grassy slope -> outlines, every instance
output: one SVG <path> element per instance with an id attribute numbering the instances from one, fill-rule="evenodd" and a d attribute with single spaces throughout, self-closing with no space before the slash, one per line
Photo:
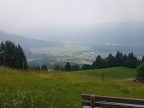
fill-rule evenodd
<path id="1" fill-rule="evenodd" d="M 80 71 L 77 73 L 89 75 L 97 77 L 101 77 L 103 72 L 105 77 L 105 78 L 120 79 L 124 79 L 134 77 L 136 73 L 136 70 L 134 69 L 123 67 L 116 67 L 112 68 L 102 69 L 92 70 Z"/>
<path id="2" fill-rule="evenodd" d="M 127 77 L 132 77 L 134 73 L 135 70 L 126 68 L 112 68 L 99 70 L 85 71 L 77 73 L 36 73 L 30 72 L 28 73 L 15 70 L 8 69 L 0 67 L 0 107 L 10 108 L 14 107 L 21 108 L 80 108 L 81 106 L 81 94 L 83 93 L 90 94 L 103 95 L 110 96 L 127 97 L 140 98 L 144 98 L 144 85 L 131 82 L 130 81 L 126 82 L 115 80 L 116 78 L 114 74 L 113 76 L 113 72 L 122 72 L 124 73 L 124 71 L 133 74 L 127 75 Z M 99 77 L 94 77 L 98 75 L 95 73 L 101 73 L 102 71 L 107 73 L 110 77 L 104 81 L 101 81 Z M 121 78 L 127 78 L 123 74 L 120 74 L 116 77 Z M 124 77 L 119 77 L 120 75 Z"/>

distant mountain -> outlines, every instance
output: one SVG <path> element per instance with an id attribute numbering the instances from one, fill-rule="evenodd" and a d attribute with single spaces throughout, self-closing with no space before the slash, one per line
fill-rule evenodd
<path id="1" fill-rule="evenodd" d="M 140 53 L 144 54 L 144 22 L 124 22 L 122 23 L 116 24 L 110 25 L 110 24 L 103 26 L 92 27 L 91 29 L 83 31 L 83 32 L 75 34 L 75 36 L 79 36 L 79 40 L 82 39 L 80 40 L 86 43 L 86 45 L 87 45 L 94 49 L 98 51 L 109 52 L 111 52 L 119 50 L 123 52 L 127 52 L 131 51 L 136 52 L 142 52 Z"/>
<path id="2" fill-rule="evenodd" d="M 34 39 L 30 39 L 22 37 L 23 36 L 19 36 L 12 34 L 8 34 L 1 31 L 0 32 L 0 41 L 10 40 L 11 41 L 17 44 L 20 44 L 24 49 L 37 48 L 43 48 L 54 47 L 61 46 L 64 45 L 60 42 L 56 42 L 46 41 Z"/>
<path id="3" fill-rule="evenodd" d="M 34 34 L 36 36 L 42 35 L 46 37 L 47 40 L 51 40 L 64 41 L 64 42 L 69 41 L 80 43 L 97 44 L 103 44 L 111 43 L 112 46 L 116 45 L 117 47 L 119 43 L 121 45 L 123 45 L 121 44 L 130 46 L 131 45 L 136 46 L 140 46 L 140 45 L 144 46 L 144 41 L 143 43 L 144 37 L 144 21 L 127 21 L 125 22 L 113 24 L 98 25 L 88 26 L 87 28 L 75 27 L 63 27 L 49 28 L 43 29 L 45 28 L 39 28 L 35 30 L 30 30 L 26 33 Z M 49 37 L 46 36 L 48 35 Z M 109 45 L 110 47 L 110 44 Z"/>
<path id="4" fill-rule="evenodd" d="M 113 25 L 109 25 L 104 27 L 100 27 L 95 29 L 88 32 L 87 35 L 89 34 L 90 35 L 90 39 L 89 39 L 92 43 L 92 41 L 96 43 L 115 43 L 110 45 L 114 45 L 118 46 L 118 44 L 122 45 L 126 45 L 130 46 L 128 45 L 137 46 L 144 45 L 143 41 L 144 39 L 144 22 L 126 22 L 122 23 Z"/>

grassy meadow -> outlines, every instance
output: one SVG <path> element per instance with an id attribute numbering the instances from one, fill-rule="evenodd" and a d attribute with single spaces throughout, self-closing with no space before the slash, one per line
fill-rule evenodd
<path id="1" fill-rule="evenodd" d="M 0 67 L 0 108 L 81 108 L 81 94 L 92 94 L 106 96 L 124 97 L 129 98 L 144 98 L 144 84 L 139 84 L 132 81 L 126 80 L 124 79 L 132 78 L 136 75 L 136 70 L 122 67 L 118 67 L 105 69 L 93 70 L 86 71 L 72 72 L 51 72 L 47 73 L 45 72 L 33 72 L 27 71 L 13 70 L 8 68 Z M 101 80 L 101 74 L 104 73 L 105 77 L 104 81 Z"/>

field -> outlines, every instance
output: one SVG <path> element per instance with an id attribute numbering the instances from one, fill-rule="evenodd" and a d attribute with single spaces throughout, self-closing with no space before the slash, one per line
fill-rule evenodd
<path id="1" fill-rule="evenodd" d="M 134 83 L 133 81 L 127 80 L 125 79 L 132 78 L 133 78 L 136 72 L 136 70 L 122 67 L 111 68 L 107 69 L 93 70 L 88 71 L 70 72 L 48 72 L 50 73 L 42 72 L 43 73 L 35 72 L 23 71 L 8 69 L 9 68 L 0 67 L 0 108 L 81 108 L 81 94 L 91 94 L 107 96 L 125 97 L 130 98 L 144 98 L 144 85 L 142 84 Z M 105 77 L 104 81 L 101 80 L 101 74 L 104 73 Z"/>

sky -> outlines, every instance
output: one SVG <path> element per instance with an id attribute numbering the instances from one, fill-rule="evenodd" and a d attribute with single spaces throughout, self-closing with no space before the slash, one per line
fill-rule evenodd
<path id="1" fill-rule="evenodd" d="M 58 37 L 62 37 L 62 35 L 64 35 L 68 37 L 74 36 L 75 35 L 71 35 L 75 32 L 82 31 L 90 29 L 94 27 L 99 27 L 105 25 L 119 24 L 120 23 L 127 22 L 144 21 L 144 0 L 0 0 L 0 30 L 9 33 L 21 35 L 29 38 L 46 39 L 46 40 L 53 39 Z"/>

